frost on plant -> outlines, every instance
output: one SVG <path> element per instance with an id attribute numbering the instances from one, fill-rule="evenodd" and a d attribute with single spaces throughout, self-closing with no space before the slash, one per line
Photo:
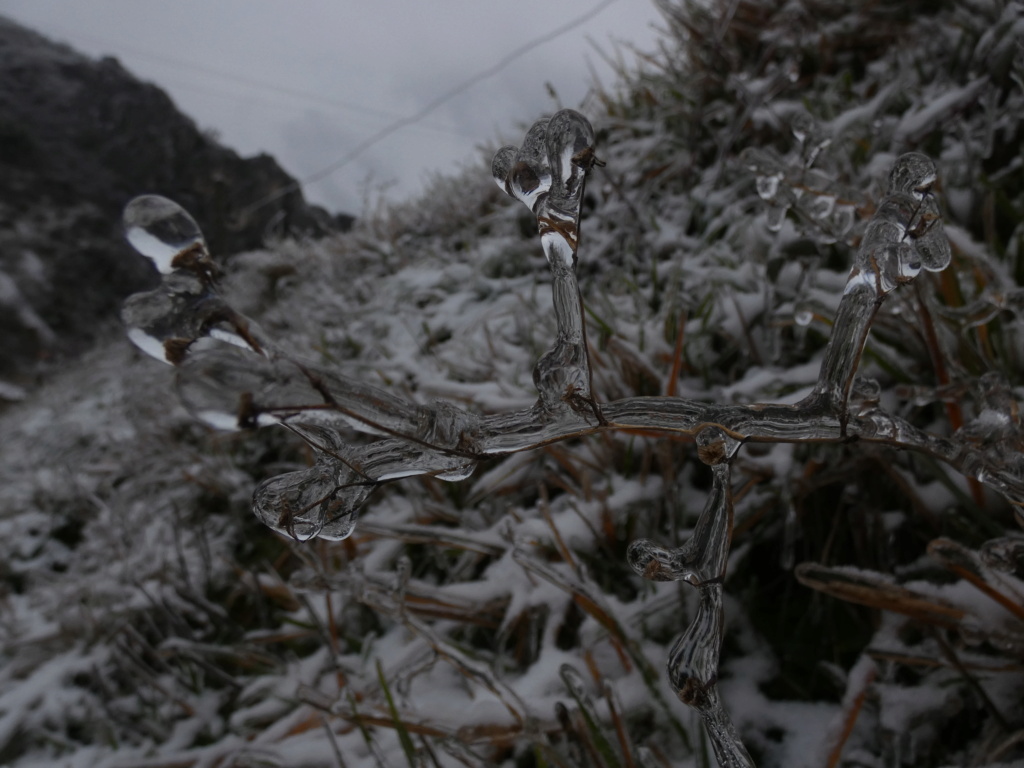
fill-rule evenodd
<path id="1" fill-rule="evenodd" d="M 1004 495 L 1019 513 L 1024 502 L 1024 481 L 1018 461 L 994 443 L 972 436 L 969 424 L 951 438 L 930 434 L 881 406 L 877 383 L 856 376 L 872 323 L 886 300 L 925 271 L 942 271 L 952 259 L 935 191 L 937 168 L 927 156 L 914 152 L 897 157 L 857 249 L 816 382 L 808 396 L 795 404 L 763 403 L 726 404 L 679 397 L 633 397 L 603 402 L 595 396 L 577 264 L 588 257 L 579 222 L 587 175 L 598 163 L 592 125 L 576 111 L 564 110 L 531 126 L 520 146 L 505 146 L 495 154 L 491 169 L 498 187 L 527 206 L 536 218 L 542 248 L 551 272 L 555 337 L 534 367 L 537 403 L 519 411 L 478 414 L 444 401 L 423 404 L 335 368 L 307 362 L 279 347 L 258 325 L 229 306 L 218 291 L 218 270 L 193 219 L 175 203 L 155 195 L 135 199 L 124 212 L 128 239 L 164 276 L 158 289 L 129 298 L 123 313 L 130 339 L 146 352 L 176 367 L 179 396 L 195 418 L 217 429 L 234 431 L 274 424 L 296 433 L 314 450 L 312 466 L 263 481 L 255 490 L 252 509 L 264 524 L 295 539 L 343 539 L 352 533 L 359 510 L 380 484 L 425 474 L 455 483 L 468 477 L 482 460 L 605 432 L 641 430 L 692 437 L 712 479 L 707 501 L 691 537 L 683 543 L 635 540 L 627 552 L 630 566 L 648 580 L 685 582 L 698 591 L 697 612 L 668 655 L 669 680 L 680 699 L 699 713 L 722 766 L 752 765 L 717 688 L 723 621 L 723 591 L 733 526 L 732 467 L 744 444 L 864 441 L 915 452 L 939 461 Z M 842 237 L 852 224 L 851 196 L 811 167 L 829 141 L 811 122 L 793 122 L 806 174 L 817 194 L 794 194 L 786 165 L 768 151 L 747 150 L 741 158 L 767 208 L 768 228 L 777 229 L 790 208 L 816 222 L 825 237 Z M 1007 388 L 993 379 L 987 392 L 995 423 L 1006 412 Z M 996 561 L 1013 557 L 1008 547 L 993 546 L 986 556 Z M 826 577 L 804 570 L 797 575 L 809 582 Z M 369 437 L 354 441 L 353 429 Z"/>

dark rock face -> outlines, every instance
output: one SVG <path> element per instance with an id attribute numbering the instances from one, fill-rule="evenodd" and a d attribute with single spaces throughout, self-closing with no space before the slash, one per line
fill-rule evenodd
<path id="1" fill-rule="evenodd" d="M 200 131 L 158 87 L 135 80 L 115 59 L 92 60 L 0 16 L 0 377 L 27 370 L 38 358 L 78 353 L 114 315 L 123 297 L 155 280 L 149 265 L 123 242 L 119 215 L 126 202 L 138 194 L 157 193 L 172 198 L 189 210 L 200 224 L 214 253 L 221 256 L 260 246 L 267 235 L 322 234 L 338 226 L 324 210 L 308 205 L 297 188 L 245 216 L 246 207 L 290 188 L 294 181 L 268 155 L 244 159 Z"/>

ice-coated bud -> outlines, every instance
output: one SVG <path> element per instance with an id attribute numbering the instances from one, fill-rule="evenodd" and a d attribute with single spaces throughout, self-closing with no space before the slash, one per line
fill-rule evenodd
<path id="1" fill-rule="evenodd" d="M 512 195 L 509 179 L 510 174 L 515 163 L 516 156 L 519 151 L 517 147 L 509 145 L 499 149 L 492 160 L 491 168 L 492 176 L 499 187 L 507 194 Z"/>
<path id="2" fill-rule="evenodd" d="M 911 152 L 902 155 L 896 160 L 890 173 L 888 184 L 888 195 L 906 195 L 917 201 L 918 205 L 908 226 L 910 239 L 921 260 L 921 268 L 930 271 L 940 271 L 950 264 L 952 252 L 941 222 L 941 213 L 932 190 L 937 180 L 936 166 L 929 157 L 921 153 Z"/>
<path id="3" fill-rule="evenodd" d="M 696 437 L 696 441 L 698 452 L 698 456 L 703 463 L 712 466 L 719 465 L 732 459 L 739 447 L 740 442 L 731 437 L 722 429 L 714 425 L 704 426 Z"/>
<path id="4" fill-rule="evenodd" d="M 158 195 L 143 195 L 130 201 L 125 208 L 123 218 L 126 240 L 141 254 L 149 258 L 161 274 L 169 274 L 184 267 L 193 271 L 198 267 L 205 272 L 209 272 L 212 266 L 206 244 L 200 229 L 193 217 L 174 201 Z"/>
<path id="5" fill-rule="evenodd" d="M 582 183 L 588 170 L 594 162 L 594 131 L 589 121 L 579 112 L 567 109 L 556 113 L 548 122 L 546 137 L 550 165 L 554 176 L 552 195 L 558 199 L 558 204 L 571 203 L 582 191 Z"/>
<path id="6" fill-rule="evenodd" d="M 550 118 L 543 118 L 535 122 L 528 131 L 520 147 L 505 146 L 498 150 L 492 161 L 491 172 L 499 187 L 526 205 L 539 216 L 543 214 L 541 206 L 550 194 L 554 199 L 553 204 L 565 213 L 578 215 L 578 206 L 586 174 L 594 164 L 600 164 L 594 155 L 594 131 L 586 117 L 574 110 L 566 109 L 558 112 Z"/>
<path id="7" fill-rule="evenodd" d="M 669 550 L 659 546 L 646 539 L 638 539 L 630 544 L 627 551 L 627 561 L 634 572 L 646 579 L 660 582 L 685 580 L 696 584 L 700 579 L 691 566 L 684 562 L 681 549 Z"/>
<path id="8" fill-rule="evenodd" d="M 887 195 L 902 193 L 911 195 L 919 199 L 931 192 L 932 187 L 937 180 L 937 171 L 934 162 L 926 155 L 916 152 L 902 154 L 895 162 L 889 174 Z"/>
<path id="9" fill-rule="evenodd" d="M 548 119 L 544 118 L 535 122 L 528 131 L 522 145 L 516 155 L 514 163 L 509 175 L 509 182 L 512 194 L 536 213 L 536 208 L 542 197 L 549 191 L 551 184 L 551 170 L 547 151 L 546 138 Z"/>
<path id="10" fill-rule="evenodd" d="M 908 194 L 897 193 L 885 197 L 868 225 L 855 261 L 859 274 L 851 277 L 851 281 L 859 279 L 881 295 L 889 293 L 899 285 L 909 282 L 922 270 L 922 259 L 912 244 L 911 232 L 920 203 Z"/>

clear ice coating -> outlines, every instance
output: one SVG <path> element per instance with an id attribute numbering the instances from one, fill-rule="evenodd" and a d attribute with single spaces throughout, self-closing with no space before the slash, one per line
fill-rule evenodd
<path id="1" fill-rule="evenodd" d="M 754 768 L 754 763 L 738 735 L 717 690 L 719 656 L 722 642 L 724 618 L 723 603 L 723 587 L 721 583 L 700 586 L 697 612 L 687 630 L 679 637 L 669 653 L 668 670 L 670 680 L 680 700 L 697 711 L 710 737 L 717 761 L 721 768 Z"/>
<path id="2" fill-rule="evenodd" d="M 714 484 L 691 537 L 681 547 L 665 548 L 642 539 L 627 551 L 631 567 L 650 580 L 683 580 L 698 590 L 697 611 L 670 653 L 668 671 L 679 698 L 700 712 L 721 766 L 752 765 L 718 696 L 717 681 L 723 622 L 723 586 L 732 532 L 730 463 L 743 441 L 839 441 L 853 436 L 920 452 L 943 461 L 1006 495 L 1024 526 L 1024 476 L 1019 415 L 1010 385 L 996 377 L 983 378 L 977 416 L 951 439 L 933 436 L 882 410 L 877 382 L 854 379 L 873 318 L 887 296 L 922 271 L 943 269 L 952 256 L 934 193 L 935 166 L 927 157 L 911 152 L 895 162 L 886 195 L 869 222 L 839 306 L 817 384 L 809 397 L 797 404 L 720 405 L 671 397 L 629 398 L 599 405 L 592 399 L 582 300 L 575 276 L 585 176 L 595 163 L 593 130 L 582 114 L 567 109 L 532 125 L 521 147 L 505 146 L 493 157 L 492 172 L 500 188 L 528 206 L 537 218 L 542 247 L 551 268 L 556 337 L 533 371 L 540 399 L 534 408 L 480 417 L 440 401 L 425 406 L 334 371 L 301 362 L 272 345 L 256 325 L 230 307 L 217 291 L 217 272 L 195 221 L 172 201 L 150 195 L 131 202 L 125 212 L 126 237 L 164 276 L 159 289 L 129 298 L 123 311 L 131 339 L 155 356 L 177 366 L 179 396 L 195 417 L 218 429 L 239 430 L 275 424 L 294 432 L 313 449 L 314 465 L 264 481 L 254 492 L 253 512 L 269 527 L 298 539 L 343 539 L 353 531 L 359 509 L 379 483 L 422 474 L 456 482 L 469 476 L 482 458 L 536 447 L 606 429 L 662 429 L 695 437 L 699 459 L 711 469 Z M 806 220 L 827 220 L 833 231 L 848 231 L 857 202 L 829 187 L 810 166 L 828 144 L 812 121 L 794 120 L 793 132 L 803 148 L 803 167 L 794 179 L 781 159 L 763 150 L 745 150 L 742 160 L 755 175 L 758 195 L 769 203 L 779 226 L 790 208 Z M 1024 545 L 1012 538 L 987 543 L 979 556 L 986 567 L 1021 576 Z M 1012 456 L 991 448 L 986 437 L 995 427 L 1015 448 Z M 794 323 L 813 321 L 811 305 L 794 301 Z M 581 691 L 570 674 L 566 682 L 576 694 Z"/>
<path id="3" fill-rule="evenodd" d="M 679 699 L 699 713 L 710 737 L 720 766 L 754 766 L 753 762 L 736 732 L 717 691 L 719 657 L 723 636 L 723 586 L 733 524 L 733 508 L 730 484 L 730 463 L 741 444 L 716 425 L 706 425 L 697 434 L 698 455 L 713 471 L 712 490 L 691 537 L 682 547 L 670 550 L 659 547 L 646 540 L 633 541 L 626 553 L 632 568 L 643 577 L 657 581 L 684 581 L 697 588 L 699 596 L 697 610 L 687 629 L 675 642 L 670 652 L 667 665 L 670 681 Z"/>
<path id="4" fill-rule="evenodd" d="M 498 150 L 492 161 L 491 170 L 496 182 L 504 191 L 525 204 L 536 215 L 543 249 L 552 271 L 553 306 L 557 327 L 555 345 L 537 361 L 533 380 L 540 394 L 539 404 L 549 413 L 570 411 L 579 415 L 586 413 L 601 420 L 598 409 L 591 397 L 590 372 L 582 300 L 575 274 L 579 236 L 579 222 L 586 175 L 597 162 L 594 153 L 594 132 L 588 120 L 575 110 L 562 110 L 551 117 L 539 120 L 528 130 L 521 147 L 506 146 Z"/>
<path id="5" fill-rule="evenodd" d="M 945 234 L 937 201 L 932 191 L 937 179 L 937 170 L 932 160 L 924 154 L 913 152 L 901 155 L 894 164 L 889 177 L 887 194 L 891 196 L 901 194 L 908 195 L 918 202 L 918 207 L 911 218 L 910 224 L 912 228 L 909 233 L 923 269 L 930 271 L 941 271 L 950 263 L 952 256 L 949 241 Z"/>
<path id="6" fill-rule="evenodd" d="M 358 510 L 376 486 L 360 478 L 338 462 L 321 453 L 312 467 L 267 479 L 256 488 L 253 498 L 253 510 L 262 523 L 276 531 L 302 541 L 317 537 L 334 540 L 348 538 L 355 526 Z"/>
<path id="7" fill-rule="evenodd" d="M 670 549 L 660 547 L 645 539 L 638 539 L 631 543 L 627 551 L 627 558 L 634 571 L 645 578 L 656 581 L 684 581 L 694 586 L 698 586 L 723 579 L 731 537 L 733 517 L 732 501 L 728 486 L 728 463 L 723 463 L 713 467 L 714 479 L 713 488 L 692 535 L 681 547 Z"/>
<path id="8" fill-rule="evenodd" d="M 869 222 L 859 248 L 838 309 L 833 330 L 814 392 L 803 405 L 818 404 L 838 414 L 845 423 L 851 386 L 873 319 L 888 294 L 913 280 L 922 269 L 939 270 L 949 264 L 951 252 L 931 190 L 936 178 L 935 166 L 930 159 L 918 153 L 908 153 L 897 159 L 890 174 L 888 191 Z"/>
<path id="9" fill-rule="evenodd" d="M 980 559 L 988 567 L 1000 572 L 1012 575 L 1019 579 L 1024 579 L 1024 537 L 1002 537 L 985 542 L 980 549 Z"/>
<path id="10" fill-rule="evenodd" d="M 122 318 L 128 328 L 128 337 L 143 351 L 164 362 L 176 364 L 184 360 L 188 349 L 197 339 L 208 336 L 262 353 L 259 329 L 226 304 L 217 292 L 215 282 L 218 271 L 208 252 L 202 233 L 193 218 L 175 202 L 157 195 L 145 195 L 134 199 L 126 206 L 123 217 L 126 238 L 137 251 L 151 260 L 164 277 L 158 289 L 129 297 L 122 310 Z"/>
<path id="11" fill-rule="evenodd" d="M 791 121 L 790 125 L 792 133 L 801 146 L 801 159 L 805 168 L 812 166 L 822 151 L 831 144 L 832 138 L 828 131 L 824 128 L 807 112 L 799 112 Z"/>
<path id="12" fill-rule="evenodd" d="M 210 263 L 206 244 L 199 227 L 191 215 L 175 202 L 159 195 L 145 195 L 132 199 L 125 208 L 123 219 L 126 239 L 138 252 L 151 260 L 161 274 L 168 274 L 186 265 L 189 260 Z"/>
<path id="13" fill-rule="evenodd" d="M 767 204 L 766 212 L 766 223 L 769 230 L 775 232 L 780 231 L 787 212 L 795 203 L 796 199 L 786 181 L 786 168 L 782 161 L 771 152 L 756 148 L 750 147 L 741 152 L 739 160 L 754 175 L 755 187 L 759 197 Z"/>
<path id="14" fill-rule="evenodd" d="M 310 468 L 264 481 L 254 492 L 253 511 L 267 526 L 301 541 L 315 536 L 337 540 L 351 534 L 358 509 L 379 482 L 416 474 L 431 474 L 446 480 L 465 479 L 477 465 L 464 454 L 474 427 L 471 417 L 444 402 L 431 407 L 414 405 L 385 391 L 293 359 L 268 343 L 259 327 L 235 310 L 219 295 L 216 284 L 218 270 L 208 254 L 202 234 L 192 218 L 174 202 L 154 195 L 134 199 L 125 210 L 125 229 L 131 244 L 154 262 L 164 277 L 158 289 L 129 297 L 122 312 L 130 339 L 152 356 L 177 366 L 177 394 L 195 418 L 219 430 L 238 430 L 280 424 L 299 435 L 314 449 L 315 463 Z M 355 448 L 347 445 L 344 435 L 354 429 L 386 439 Z"/>

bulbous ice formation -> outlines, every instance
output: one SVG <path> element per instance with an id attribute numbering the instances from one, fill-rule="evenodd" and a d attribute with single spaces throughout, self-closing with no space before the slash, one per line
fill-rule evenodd
<path id="1" fill-rule="evenodd" d="M 128 203 L 124 211 L 123 218 L 126 239 L 138 252 L 151 260 L 161 274 L 169 274 L 198 262 L 211 263 L 205 240 L 198 225 L 190 214 L 174 201 L 158 195 L 144 195 L 135 198 Z"/>

